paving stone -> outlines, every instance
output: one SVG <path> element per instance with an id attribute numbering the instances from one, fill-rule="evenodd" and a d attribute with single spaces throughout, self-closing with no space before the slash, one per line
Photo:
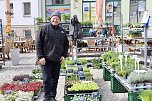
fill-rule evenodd
<path id="1" fill-rule="evenodd" d="M 0 85 L 1 85 L 6 82 L 11 82 L 13 77 L 16 75 L 25 74 L 32 74 L 32 70 L 35 66 L 36 57 L 36 53 L 34 52 L 32 53 L 26 53 L 20 54 L 20 58 L 19 65 L 15 66 L 13 66 L 11 61 L 6 61 L 6 64 L 2 67 L 4 68 L 0 69 Z M 91 73 L 93 74 L 94 81 L 98 83 L 100 87 L 100 92 L 103 96 L 101 97 L 103 98 L 102 101 L 127 101 L 127 95 L 128 97 L 127 93 L 117 93 L 113 94 L 110 89 L 110 82 L 108 81 L 104 81 L 102 78 L 102 69 L 91 69 Z M 64 101 L 64 90 L 65 82 L 65 78 L 64 76 L 60 76 L 58 85 L 57 94 L 57 100 L 60 101 Z M 44 93 L 43 91 L 40 96 L 36 101 L 43 101 L 43 97 Z"/>

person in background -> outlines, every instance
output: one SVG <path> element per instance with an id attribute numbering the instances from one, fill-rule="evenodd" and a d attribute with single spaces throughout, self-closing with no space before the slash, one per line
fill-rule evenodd
<path id="1" fill-rule="evenodd" d="M 76 46 L 77 39 L 83 39 L 83 35 L 81 25 L 78 19 L 77 15 L 74 15 L 72 19 L 71 20 L 71 25 L 73 26 L 72 29 L 73 35 L 72 38 L 73 36 L 74 45 Z"/>
<path id="2" fill-rule="evenodd" d="M 61 20 L 61 13 L 58 11 L 54 11 L 51 16 L 51 20 L 49 24 L 42 26 L 38 34 L 37 33 L 36 43 L 36 47 L 37 55 L 38 59 L 37 64 L 41 65 L 42 72 L 43 76 L 44 92 L 44 100 L 42 101 L 58 101 L 55 99 L 57 92 L 57 87 L 60 71 L 61 64 L 63 63 L 67 55 L 69 46 L 69 42 L 67 37 L 66 35 L 66 31 L 62 28 L 59 25 L 59 24 Z"/>
<path id="3" fill-rule="evenodd" d="M 101 38 L 105 37 L 105 32 L 106 30 L 104 29 L 106 28 L 101 25 L 100 32 L 100 36 Z"/>
<path id="4" fill-rule="evenodd" d="M 91 37 L 95 37 L 96 35 L 96 31 L 95 30 L 91 28 L 89 31 L 89 33 Z"/>
<path id="5" fill-rule="evenodd" d="M 95 41 L 95 45 L 100 46 L 102 45 L 102 39 L 100 31 L 101 30 L 97 31 L 96 35 L 97 39 Z"/>

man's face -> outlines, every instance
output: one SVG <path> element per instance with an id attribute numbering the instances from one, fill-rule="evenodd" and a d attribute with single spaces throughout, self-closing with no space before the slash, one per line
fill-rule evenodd
<path id="1" fill-rule="evenodd" d="M 54 25 L 57 26 L 60 22 L 60 20 L 58 16 L 54 16 L 51 18 L 51 22 L 53 26 Z"/>

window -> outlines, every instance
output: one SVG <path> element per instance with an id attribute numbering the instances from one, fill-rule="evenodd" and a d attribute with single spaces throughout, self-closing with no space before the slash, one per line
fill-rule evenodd
<path id="1" fill-rule="evenodd" d="M 24 30 L 25 39 L 26 38 L 31 38 L 32 37 L 31 34 L 31 30 Z"/>
<path id="2" fill-rule="evenodd" d="M 90 21 L 94 22 L 96 18 L 96 5 L 95 1 L 92 2 L 88 1 L 87 2 L 83 2 L 83 21 Z"/>
<path id="3" fill-rule="evenodd" d="M 113 22 L 115 26 L 116 25 L 120 25 L 120 21 L 121 9 L 121 1 L 119 0 L 114 0 L 112 1 L 106 0 L 106 5 L 105 3 L 106 7 L 105 10 L 106 8 L 106 15 L 105 13 L 106 17 L 105 16 L 106 19 L 104 20 L 111 22 Z"/>
<path id="4" fill-rule="evenodd" d="M 70 0 L 46 0 L 46 5 L 51 5 L 64 4 L 70 4 Z"/>
<path id="5" fill-rule="evenodd" d="M 146 8 L 146 0 L 131 0 L 130 3 L 130 22 L 132 22 L 132 24 L 136 24 L 136 23 L 141 21 L 145 10 Z"/>
<path id="6" fill-rule="evenodd" d="M 24 16 L 28 16 L 31 15 L 31 6 L 30 2 L 25 2 L 27 3 L 23 3 L 23 8 Z"/>
<path id="7" fill-rule="evenodd" d="M 12 17 L 14 15 L 13 10 L 13 3 L 10 3 L 10 8 Z"/>

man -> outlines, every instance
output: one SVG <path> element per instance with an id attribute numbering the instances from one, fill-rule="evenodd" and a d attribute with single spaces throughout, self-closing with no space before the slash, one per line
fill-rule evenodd
<path id="1" fill-rule="evenodd" d="M 69 42 L 66 35 L 66 31 L 58 25 L 61 19 L 61 15 L 59 11 L 56 11 L 52 13 L 51 18 L 50 24 L 48 24 L 42 27 L 41 28 L 37 36 L 36 45 L 38 60 L 38 64 L 41 65 L 43 75 L 44 93 L 44 100 L 42 101 L 56 101 L 55 96 L 56 98 L 56 93 L 58 81 L 60 70 L 61 65 L 64 61 L 64 60 L 67 55 L 68 50 L 69 46 Z"/>

